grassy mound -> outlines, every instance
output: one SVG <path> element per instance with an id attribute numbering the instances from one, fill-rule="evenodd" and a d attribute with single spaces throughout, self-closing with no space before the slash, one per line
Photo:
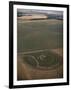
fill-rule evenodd
<path id="1" fill-rule="evenodd" d="M 25 62 L 31 66 L 35 67 L 39 67 L 37 66 L 41 67 L 39 66 L 44 67 L 51 67 L 58 64 L 59 66 L 62 62 L 62 57 L 57 54 L 54 53 L 49 51 L 45 51 L 47 52 L 42 52 L 32 54 L 34 53 L 31 54 L 25 55 L 24 56 L 23 58 L 24 62 Z"/>

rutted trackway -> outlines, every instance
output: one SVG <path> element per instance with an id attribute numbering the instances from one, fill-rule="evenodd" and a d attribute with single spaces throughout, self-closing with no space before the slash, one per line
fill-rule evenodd
<path id="1" fill-rule="evenodd" d="M 28 54 L 41 52 L 51 50 L 53 49 L 45 49 L 43 50 L 37 50 L 33 51 L 23 52 L 17 53 L 20 54 Z"/>
<path id="2" fill-rule="evenodd" d="M 58 48 L 60 49 L 48 49 L 38 50 L 34 50 L 33 52 L 33 50 L 25 52 L 20 52 L 17 54 L 21 55 L 25 54 L 24 55 L 26 54 L 37 53 L 45 51 L 48 51 L 53 52 L 57 54 L 62 57 L 63 55 L 61 53 L 62 48 Z"/>

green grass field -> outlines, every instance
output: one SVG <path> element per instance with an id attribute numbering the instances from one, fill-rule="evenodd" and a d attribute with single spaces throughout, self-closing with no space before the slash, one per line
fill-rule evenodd
<path id="1" fill-rule="evenodd" d="M 50 19 L 46 20 L 37 20 L 28 22 L 26 21 L 19 21 L 18 19 L 17 28 L 18 28 L 17 33 L 17 48 L 18 52 L 30 51 L 31 50 L 46 49 L 63 48 L 61 47 L 63 47 L 63 21 L 61 20 Z"/>

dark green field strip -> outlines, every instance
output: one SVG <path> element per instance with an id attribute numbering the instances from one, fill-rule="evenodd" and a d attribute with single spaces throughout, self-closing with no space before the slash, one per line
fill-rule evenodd
<path id="1" fill-rule="evenodd" d="M 62 20 L 44 20 L 40 21 L 41 20 L 34 22 L 33 21 L 25 23 L 19 23 L 19 20 L 18 22 L 17 29 L 18 27 L 17 34 L 17 42 L 18 52 L 22 52 L 26 51 L 30 50 L 29 51 L 32 49 L 33 50 L 40 49 L 44 49 L 48 48 L 46 49 L 58 48 L 62 48 L 63 44 L 63 27 Z"/>

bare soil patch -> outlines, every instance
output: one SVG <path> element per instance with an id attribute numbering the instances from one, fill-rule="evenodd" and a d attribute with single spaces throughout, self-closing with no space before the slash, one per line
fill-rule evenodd
<path id="1" fill-rule="evenodd" d="M 61 56 L 63 56 L 63 49 L 62 48 L 58 48 L 56 49 L 52 49 L 51 51 Z"/>
<path id="2" fill-rule="evenodd" d="M 22 62 L 21 58 L 18 57 L 17 62 L 17 79 L 20 80 L 27 80 L 32 79 L 30 75 L 29 69 L 28 69 L 27 65 Z"/>

